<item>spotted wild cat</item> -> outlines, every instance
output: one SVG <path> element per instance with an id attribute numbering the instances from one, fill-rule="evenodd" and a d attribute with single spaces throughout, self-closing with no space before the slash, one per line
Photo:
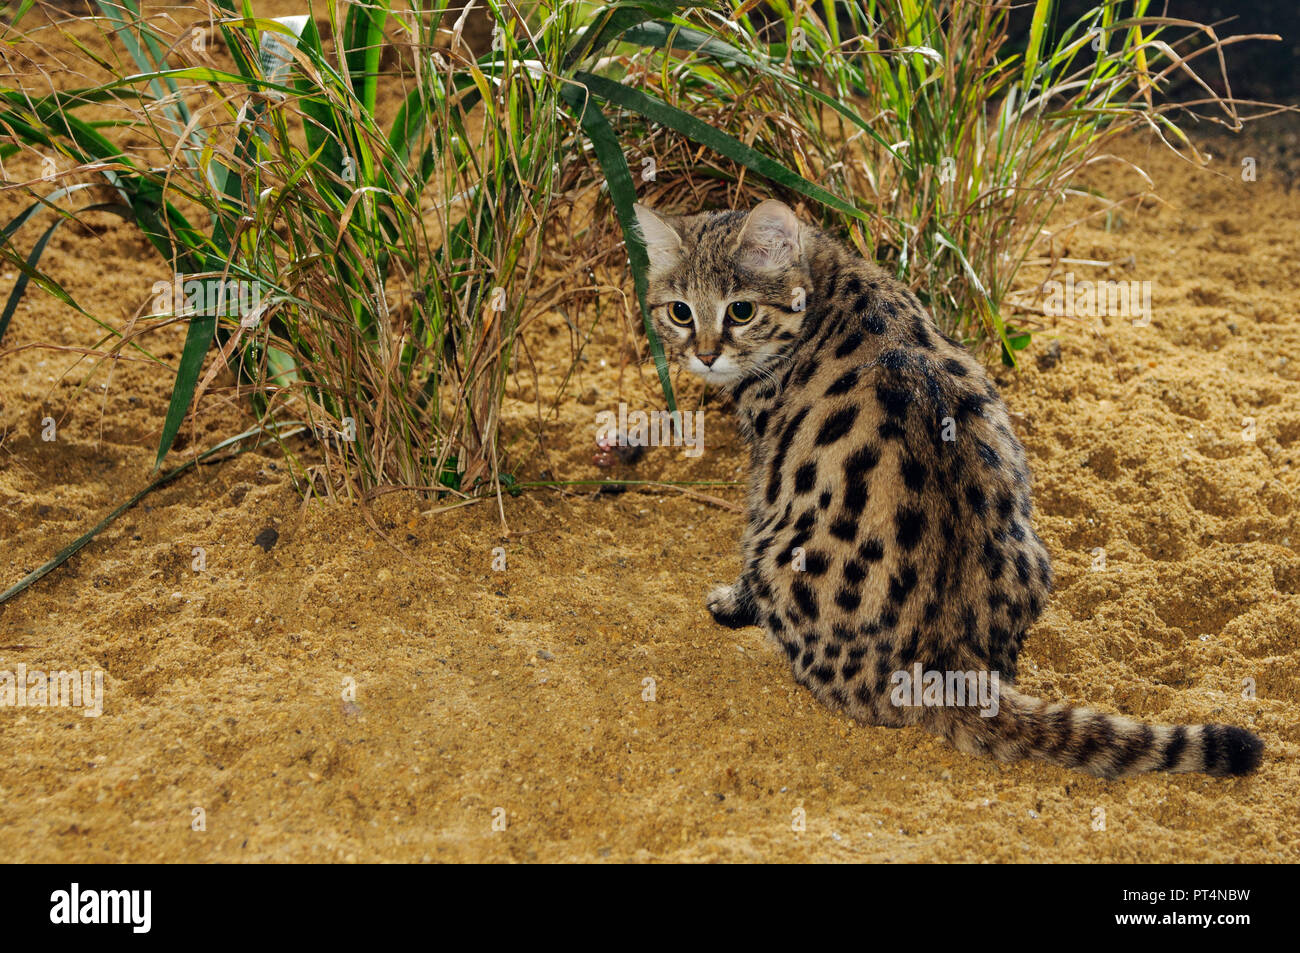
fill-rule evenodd
<path id="1" fill-rule="evenodd" d="M 788 656 L 795 678 L 823 702 L 873 726 L 919 725 L 944 737 L 960 750 L 1009 760 L 1032 757 L 1106 777 L 1162 770 L 1239 776 L 1259 766 L 1263 742 L 1242 728 L 1214 724 L 1158 726 L 1021 694 L 1014 686 L 1023 635 L 1041 612 L 1053 581 L 1048 554 L 1031 521 L 1030 473 L 999 393 L 975 358 L 935 326 L 914 295 L 880 268 L 797 218 L 786 205 L 769 199 L 751 210 L 672 217 L 635 207 L 650 259 L 649 300 L 659 335 L 672 357 L 731 397 L 751 452 L 748 520 L 742 541 L 743 569 L 738 581 L 710 592 L 707 606 L 719 623 L 734 627 L 760 624 Z M 971 704 L 917 704 L 921 696 L 897 692 L 902 673 L 952 673 L 997 676 L 998 704 L 981 709 Z"/>

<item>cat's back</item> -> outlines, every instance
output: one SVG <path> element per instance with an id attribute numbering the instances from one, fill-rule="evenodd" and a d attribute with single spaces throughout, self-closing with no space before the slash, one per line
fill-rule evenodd
<path id="1" fill-rule="evenodd" d="M 944 633 L 967 633 L 984 646 L 985 660 L 1013 678 L 1020 637 L 1040 612 L 1052 581 L 1046 550 L 1033 530 L 1029 470 L 1004 405 L 982 366 L 959 345 L 939 332 L 914 295 L 876 266 L 848 258 L 831 274 L 819 276 L 809 315 L 809 332 L 783 376 L 776 406 L 756 447 L 752 505 L 767 512 L 768 533 L 757 544 L 774 569 L 774 584 L 786 591 L 798 622 L 818 622 L 828 628 L 866 626 L 921 644 L 932 644 Z M 801 553 L 809 576 L 787 571 Z"/>

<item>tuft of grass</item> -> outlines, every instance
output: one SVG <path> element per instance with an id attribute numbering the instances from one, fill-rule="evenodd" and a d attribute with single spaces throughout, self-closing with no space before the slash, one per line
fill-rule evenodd
<path id="1" fill-rule="evenodd" d="M 1029 342 L 1028 322 L 1008 322 L 1017 276 L 1051 216 L 1117 134 L 1144 125 L 1195 159 L 1179 121 L 1192 114 L 1239 127 L 1238 102 L 1211 94 L 1187 104 L 1160 99 L 1177 76 L 1185 80 L 1228 43 L 1208 27 L 1148 14 L 1148 0 L 1105 0 L 1073 24 L 1056 24 L 1052 0 L 1036 0 L 1025 48 L 1010 48 L 1010 0 L 868 0 L 744 3 L 728 8 L 653 0 L 587 2 L 483 0 L 473 5 L 493 27 L 490 49 L 474 48 L 463 33 L 470 7 L 448 2 L 327 2 L 295 21 L 257 18 L 249 0 L 203 0 L 197 32 L 127 0 L 97 0 L 92 41 L 65 21 L 37 22 L 23 3 L 4 32 L 8 77 L 0 87 L 0 162 L 25 158 L 57 173 L 10 183 L 30 196 L 28 208 L 0 229 L 0 254 L 21 273 L 0 314 L 0 337 L 33 284 L 99 325 L 110 360 L 129 347 L 152 361 L 147 338 L 178 322 L 187 329 L 155 455 L 161 467 L 188 415 L 228 368 L 258 421 L 306 420 L 315 443 L 283 447 L 305 492 L 364 494 L 389 485 L 463 495 L 501 488 L 500 406 L 529 318 L 548 303 L 533 292 L 558 200 L 576 185 L 604 190 L 619 232 L 593 227 L 585 240 L 604 246 L 624 241 L 647 339 L 669 409 L 676 408 L 666 363 L 644 307 L 646 258 L 631 213 L 638 190 L 675 206 L 741 205 L 770 192 L 803 202 L 808 215 L 894 268 L 927 302 L 944 328 L 967 340 L 992 342 L 1009 362 Z M 139 227 L 168 273 L 219 292 L 214 300 L 143 290 L 127 325 L 89 312 L 39 266 L 57 228 L 100 212 L 118 215 Z"/>
<path id="2" fill-rule="evenodd" d="M 862 216 L 850 202 L 669 103 L 601 75 L 605 51 L 631 31 L 676 16 L 683 3 L 482 3 L 494 26 L 490 50 L 474 50 L 462 38 L 463 11 L 448 4 L 327 4 L 324 18 L 257 19 L 248 0 L 213 0 L 199 9 L 216 28 L 204 43 L 162 16 L 144 17 L 134 0 L 99 0 L 98 42 L 84 43 L 62 25 L 13 31 L 12 44 L 28 70 L 19 86 L 0 88 L 0 126 L 10 134 L 9 155 L 24 151 L 73 166 L 54 190 L 35 179 L 17 184 L 32 195 L 32 206 L 0 232 L 0 253 L 43 289 L 85 313 L 38 265 L 53 228 L 94 211 L 113 211 L 140 227 L 186 293 L 168 295 L 164 281 L 150 311 L 123 331 L 99 316 L 110 357 L 179 320 L 187 329 L 156 454 L 160 467 L 190 410 L 227 367 L 260 420 L 304 419 L 319 440 L 310 454 L 283 447 L 305 487 L 324 492 L 366 492 L 387 484 L 468 493 L 500 484 L 499 413 L 558 183 L 573 163 L 598 161 L 624 229 L 649 337 L 669 406 L 674 403 L 663 357 L 644 310 L 644 252 L 633 227 L 631 172 L 606 111 L 624 110 L 669 127 L 742 165 L 853 216 Z M 93 85 L 66 88 L 44 72 L 36 52 L 52 31 L 104 78 Z M 19 230 L 47 209 L 61 217 L 26 253 L 16 244 Z M 91 186 L 109 197 L 93 204 L 65 205 Z M 193 301 L 187 288 L 219 289 Z M 4 321 L 26 288 L 11 293 Z"/>

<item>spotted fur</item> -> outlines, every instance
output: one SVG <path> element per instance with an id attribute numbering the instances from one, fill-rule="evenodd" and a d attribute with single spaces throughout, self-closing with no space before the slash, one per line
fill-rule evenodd
<path id="1" fill-rule="evenodd" d="M 1051 703 L 1020 693 L 1014 686 L 1024 634 L 1041 613 L 1053 583 L 1049 554 L 1033 527 L 1029 469 L 1002 400 L 978 361 L 935 326 L 916 296 L 877 266 L 797 219 L 785 205 L 769 200 L 751 210 L 668 217 L 638 205 L 637 217 L 650 255 L 649 298 L 658 332 L 673 358 L 729 394 L 752 452 L 748 519 L 741 545 L 744 568 L 737 582 L 710 592 L 707 606 L 718 622 L 733 627 L 761 625 L 788 658 L 795 678 L 823 702 L 873 726 L 919 725 L 946 738 L 959 749 L 1009 760 L 1032 757 L 1107 778 L 1158 770 L 1234 775 L 1254 771 L 1262 757 L 1261 740 L 1243 729 L 1224 725 L 1154 726 L 1064 703 Z M 893 678 L 919 664 L 922 671 L 997 673 L 1001 683 L 998 714 L 985 718 L 975 706 L 896 704 Z M 729 302 L 753 302 L 755 316 L 739 324 L 728 317 Z M 689 327 L 672 318 L 674 302 L 690 306 Z"/>

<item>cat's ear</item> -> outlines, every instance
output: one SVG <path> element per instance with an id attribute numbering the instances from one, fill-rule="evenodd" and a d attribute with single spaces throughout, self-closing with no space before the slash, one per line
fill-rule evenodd
<path id="1" fill-rule="evenodd" d="M 798 262 L 801 255 L 800 224 L 793 211 L 779 200 L 767 199 L 758 204 L 748 215 L 736 241 L 735 250 L 736 257 L 743 266 L 758 271 L 768 271 L 784 269 Z"/>
<path id="2" fill-rule="evenodd" d="M 634 203 L 633 208 L 642 237 L 646 245 L 648 256 L 652 264 L 659 268 L 672 267 L 682 256 L 683 242 L 679 233 L 668 220 L 644 205 Z"/>

